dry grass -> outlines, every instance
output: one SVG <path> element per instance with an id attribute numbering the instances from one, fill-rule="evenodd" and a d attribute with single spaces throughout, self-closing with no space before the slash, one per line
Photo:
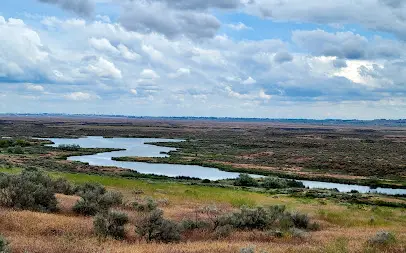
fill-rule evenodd
<path id="1" fill-rule="evenodd" d="M 9 241 L 14 252 L 46 253 L 63 252 L 69 253 L 90 252 L 133 252 L 148 253 L 152 252 L 161 253 L 194 253 L 213 252 L 224 253 L 239 252 L 242 247 L 255 246 L 257 252 L 298 252 L 302 253 L 325 252 L 366 252 L 366 241 L 378 231 L 383 230 L 391 231 L 397 235 L 398 244 L 390 248 L 381 249 L 375 252 L 405 252 L 406 239 L 405 212 L 401 210 L 394 210 L 384 209 L 376 211 L 360 209 L 352 210 L 342 206 L 331 204 L 323 206 L 323 210 L 334 215 L 328 216 L 320 214 L 319 206 L 315 204 L 295 204 L 299 210 L 308 212 L 315 219 L 322 224 L 322 231 L 310 232 L 310 236 L 303 239 L 289 237 L 275 238 L 263 231 L 235 232 L 228 239 L 220 240 L 214 240 L 211 236 L 209 231 L 195 231 L 184 236 L 184 243 L 176 244 L 149 244 L 139 238 L 133 231 L 134 225 L 139 215 L 125 207 L 120 209 L 130 214 L 130 224 L 126 227 L 127 237 L 125 241 L 116 241 L 112 240 L 100 241 L 92 234 L 92 218 L 88 217 L 76 216 L 69 211 L 77 199 L 77 197 L 57 195 L 61 211 L 56 214 L 41 213 L 6 209 L 0 209 L 0 231 Z M 171 204 L 163 208 L 166 216 L 176 220 L 181 220 L 186 217 L 192 218 L 199 205 L 179 202 L 175 205 Z M 369 215 L 371 212 L 375 212 L 378 218 L 381 211 L 383 216 L 389 215 L 386 223 L 375 225 L 364 224 L 365 215 Z M 343 217 L 351 221 L 351 226 L 342 225 Z M 224 204 L 221 208 L 227 210 L 233 208 L 229 205 Z M 342 251 L 342 247 L 346 248 L 349 251 Z M 288 202 L 287 198 L 282 202 Z"/>

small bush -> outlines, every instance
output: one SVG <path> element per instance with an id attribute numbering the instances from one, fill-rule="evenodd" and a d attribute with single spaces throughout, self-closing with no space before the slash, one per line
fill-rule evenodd
<path id="1" fill-rule="evenodd" d="M 58 193 L 67 195 L 71 195 L 75 193 L 75 189 L 67 180 L 62 178 L 59 178 L 55 180 L 53 184 L 55 192 Z"/>
<path id="2" fill-rule="evenodd" d="M 105 206 L 106 208 L 114 206 L 118 206 L 122 204 L 123 202 L 123 196 L 121 192 L 115 191 L 108 191 L 102 195 L 101 196 L 100 201 L 101 205 Z"/>
<path id="3" fill-rule="evenodd" d="M 368 243 L 372 245 L 381 246 L 386 246 L 392 244 L 396 242 L 396 238 L 395 235 L 390 232 L 382 231 L 380 231 L 373 237 L 368 240 Z"/>
<path id="4" fill-rule="evenodd" d="M 86 215 L 94 215 L 100 212 L 107 212 L 110 207 L 117 206 L 122 204 L 122 194 L 118 192 L 112 191 L 106 191 L 102 185 L 96 184 L 86 184 L 79 186 L 77 190 L 78 194 L 81 198 L 75 205 L 73 208 L 73 211 L 79 214 Z"/>
<path id="5" fill-rule="evenodd" d="M 57 210 L 57 201 L 55 197 L 55 192 L 52 179 L 48 176 L 36 170 L 26 170 L 18 175 L 0 175 L 0 205 L 10 207 L 27 210 L 49 212 Z"/>
<path id="6" fill-rule="evenodd" d="M 306 231 L 296 228 L 292 228 L 289 230 L 289 234 L 290 233 L 292 237 L 297 238 L 303 239 L 307 237 L 308 237 L 308 235 Z"/>
<path id="7" fill-rule="evenodd" d="M 240 253 L 255 253 L 255 246 L 247 246 L 249 247 L 242 248 L 240 249 Z"/>
<path id="8" fill-rule="evenodd" d="M 94 230 L 97 236 L 104 237 L 104 238 L 110 236 L 116 239 L 123 239 L 125 236 L 125 232 L 124 227 L 127 222 L 128 224 L 128 217 L 125 213 L 113 212 L 108 212 L 107 214 L 105 213 L 101 213 L 95 216 L 93 224 L 94 224 Z"/>
<path id="9" fill-rule="evenodd" d="M 135 230 L 140 236 L 145 238 L 148 242 L 155 241 L 167 243 L 172 242 L 178 242 L 180 239 L 180 226 L 174 222 L 164 219 L 162 210 L 156 209 L 149 213 L 142 219 L 138 223 Z"/>
<path id="10" fill-rule="evenodd" d="M 293 223 L 296 228 L 306 229 L 309 228 L 310 220 L 310 219 L 307 214 L 303 214 L 295 212 L 290 215 Z"/>
<path id="11" fill-rule="evenodd" d="M 253 178 L 247 174 L 240 174 L 238 178 L 236 179 L 235 180 L 234 185 L 238 186 L 255 187 L 259 186 L 259 183 Z"/>
<path id="12" fill-rule="evenodd" d="M 182 230 L 192 230 L 199 229 L 208 228 L 210 227 L 210 223 L 207 222 L 202 220 L 195 220 L 185 219 L 187 220 L 183 220 L 181 223 Z"/>
<path id="13" fill-rule="evenodd" d="M 234 227 L 231 225 L 223 225 L 225 226 L 220 226 L 215 229 L 214 234 L 215 238 L 219 239 L 226 238 L 230 236 L 234 230 Z"/>
<path id="14" fill-rule="evenodd" d="M 84 199 L 79 199 L 75 204 L 72 209 L 75 213 L 84 215 L 89 216 L 95 215 L 96 214 L 100 211 L 100 207 L 98 203 L 96 202 Z"/>
<path id="15" fill-rule="evenodd" d="M 146 197 L 143 202 L 133 202 L 133 206 L 137 211 L 142 212 L 150 212 L 157 209 L 158 204 L 157 203 L 154 199 L 150 197 Z"/>

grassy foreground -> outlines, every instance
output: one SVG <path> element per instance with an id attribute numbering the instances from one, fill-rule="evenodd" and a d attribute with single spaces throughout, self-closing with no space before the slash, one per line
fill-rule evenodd
<path id="1" fill-rule="evenodd" d="M 240 190 L 183 184 L 175 182 L 137 180 L 106 176 L 59 172 L 47 172 L 53 177 L 63 177 L 74 183 L 95 182 L 100 183 L 110 189 L 118 190 L 123 193 L 127 202 L 147 196 L 152 196 L 158 200 L 165 200 L 165 205 L 160 206 L 164 211 L 166 217 L 179 221 L 185 218 L 193 218 L 196 209 L 209 205 L 214 205 L 224 210 L 231 210 L 242 205 L 250 206 L 284 204 L 290 209 L 308 213 L 312 219 L 317 221 L 322 226 L 319 231 L 309 233 L 303 237 L 286 236 L 281 238 L 277 238 L 261 231 L 241 231 L 233 233 L 229 238 L 219 240 L 208 237 L 202 232 L 197 231 L 190 234 L 185 242 L 176 244 L 165 244 L 147 243 L 134 233 L 135 213 L 123 207 L 118 208 L 129 214 L 130 222 L 126 229 L 128 235 L 125 241 L 119 241 L 111 240 L 101 241 L 93 234 L 92 218 L 79 216 L 71 212 L 71 208 L 77 200 L 76 196 L 57 195 L 60 211 L 53 214 L 13 210 L 4 208 L 0 209 L 0 233 L 5 236 L 14 252 L 161 252 L 169 253 L 186 252 L 372 252 L 406 252 L 406 210 L 398 208 L 375 207 L 332 202 L 328 200 L 324 201 L 290 197 L 285 195 L 270 195 Z M 380 230 L 391 231 L 396 237 L 396 243 L 383 247 L 370 247 L 366 242 Z M 1 168 L 0 172 L 7 173 L 19 173 L 22 169 L 15 168 L 11 169 Z M 244 249 L 253 251 L 240 251 Z"/>

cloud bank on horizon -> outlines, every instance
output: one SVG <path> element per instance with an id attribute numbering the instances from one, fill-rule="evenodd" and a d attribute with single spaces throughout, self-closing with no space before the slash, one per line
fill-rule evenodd
<path id="1" fill-rule="evenodd" d="M 406 118 L 406 4 L 401 0 L 322 0 L 222 0 L 17 0 L 0 2 L 0 112 L 25 113 L 84 113 L 162 116 L 214 116 L 292 118 Z"/>

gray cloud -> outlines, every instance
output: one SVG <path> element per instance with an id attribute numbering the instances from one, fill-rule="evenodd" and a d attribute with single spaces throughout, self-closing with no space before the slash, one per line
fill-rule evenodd
<path id="1" fill-rule="evenodd" d="M 165 2 L 171 7 L 183 9 L 190 9 L 197 10 L 197 9 L 201 10 L 211 8 L 229 9 L 233 9 L 238 8 L 241 4 L 240 0 L 220 0 L 222 1 L 216 0 L 154 0 L 160 2 Z"/>
<path id="2" fill-rule="evenodd" d="M 66 10 L 74 12 L 82 16 L 88 16 L 93 12 L 95 5 L 93 1 L 94 0 L 39 0 L 40 2 L 58 5 L 60 7 Z"/>
<path id="3" fill-rule="evenodd" d="M 293 60 L 293 56 L 290 53 L 286 52 L 278 52 L 274 57 L 274 61 L 277 63 L 291 62 Z"/>
<path id="4" fill-rule="evenodd" d="M 404 5 L 404 0 L 378 0 L 384 4 L 394 8 L 398 8 Z"/>
<path id="5" fill-rule="evenodd" d="M 212 15 L 204 12 L 199 12 L 187 10 L 182 11 L 170 8 L 166 5 L 161 3 L 148 3 L 135 2 L 126 5 L 120 18 L 122 25 L 126 28 L 133 31 L 152 32 L 156 32 L 161 33 L 170 38 L 178 37 L 183 35 L 190 38 L 196 39 L 213 37 L 216 33 L 220 26 L 220 21 Z"/>
<path id="6" fill-rule="evenodd" d="M 402 39 L 406 39 L 406 5 L 400 0 L 361 0 L 355 1 L 351 0 L 331 1 L 309 0 L 304 4 L 302 0 L 285 0 L 281 1 L 269 0 L 257 0 L 249 5 L 245 5 L 244 11 L 251 14 L 274 20 L 283 21 L 288 21 L 307 22 L 321 24 L 338 24 L 342 25 L 351 24 L 358 24 L 369 29 L 387 32 L 395 35 Z"/>
<path id="7" fill-rule="evenodd" d="M 336 68 L 346 68 L 347 66 L 347 64 L 345 60 L 341 59 L 337 59 L 333 61 L 333 66 Z"/>
<path id="8" fill-rule="evenodd" d="M 357 35 L 351 32 L 341 32 L 334 34 L 329 33 L 322 30 L 316 30 L 312 31 L 294 31 L 292 37 L 293 41 L 301 47 L 307 49 L 312 53 L 316 55 L 332 56 L 336 56 L 340 58 L 357 59 L 364 58 L 366 54 L 366 47 L 368 43 L 367 39 L 359 35 Z"/>

